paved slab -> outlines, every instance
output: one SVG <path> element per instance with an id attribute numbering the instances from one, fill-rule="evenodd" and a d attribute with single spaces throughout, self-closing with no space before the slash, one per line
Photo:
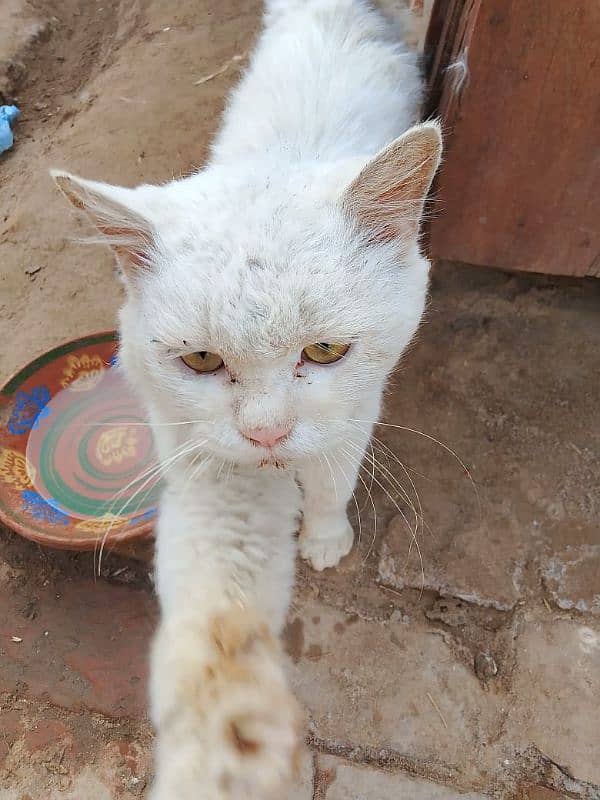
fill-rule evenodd
<path id="1" fill-rule="evenodd" d="M 541 562 L 541 575 L 551 599 L 559 608 L 600 615 L 600 544 L 595 545 L 567 546 L 550 555 L 546 555 Z"/>
<path id="2" fill-rule="evenodd" d="M 506 611 L 514 607 L 522 593 L 522 575 L 526 556 L 521 532 L 510 515 L 486 516 L 485 522 L 476 515 L 469 523 L 445 528 L 443 538 L 425 533 L 419 537 L 419 551 L 414 545 L 404 517 L 398 516 L 392 518 L 382 545 L 378 571 L 381 582 L 396 589 L 408 588 L 433 591 L 445 596 L 461 598 L 469 602 Z M 491 557 L 481 558 L 484 553 L 490 553 Z"/>
<path id="3" fill-rule="evenodd" d="M 516 643 L 516 665 L 513 677 L 512 698 L 507 724 L 507 739 L 520 744 L 522 750 L 531 744 L 578 779 L 600 786 L 600 744 L 598 706 L 600 695 L 600 630 L 594 629 L 575 620 L 563 619 L 542 621 L 534 618 L 526 620 Z"/>
<path id="4" fill-rule="evenodd" d="M 29 587 L 20 585 L 16 579 L 4 583 L 5 596 L 0 604 L 0 657 L 2 664 L 0 675 L 0 691 L 26 697 L 30 701 L 44 701 L 73 710 L 87 709 L 113 717 L 142 717 L 147 708 L 146 687 L 149 640 L 156 620 L 156 604 L 148 592 L 125 586 L 118 586 L 90 578 L 50 582 L 32 597 Z"/>
<path id="5" fill-rule="evenodd" d="M 142 797 L 151 780 L 151 733 L 148 725 L 126 726 L 84 714 L 76 714 L 57 708 L 35 705 L 23 699 L 10 711 L 0 711 L 0 800 L 35 800 L 42 797 L 53 800 L 137 800 Z"/>
<path id="6" fill-rule="evenodd" d="M 479 793 L 461 793 L 446 786 L 441 786 L 430 782 L 412 778 L 402 773 L 391 773 L 369 767 L 349 764 L 334 757 L 320 756 L 318 760 L 321 792 L 319 800 L 373 800 L 393 800 L 402 798 L 406 800 L 487 800 L 487 796 Z"/>
<path id="7" fill-rule="evenodd" d="M 307 748 L 302 755 L 299 772 L 292 788 L 287 796 L 287 800 L 313 800 L 314 789 L 315 757 L 313 753 Z"/>
<path id="8" fill-rule="evenodd" d="M 462 776 L 475 777 L 478 770 L 473 754 L 496 733 L 500 719 L 497 700 L 491 692 L 485 692 L 475 675 L 459 662 L 441 637 L 430 631 L 398 622 L 367 622 L 308 599 L 298 603 L 297 611 L 288 628 L 288 638 L 293 659 L 293 684 L 300 698 L 310 711 L 316 736 L 332 745 L 348 745 L 371 751 L 389 751 L 389 759 L 399 756 L 441 767 Z"/>

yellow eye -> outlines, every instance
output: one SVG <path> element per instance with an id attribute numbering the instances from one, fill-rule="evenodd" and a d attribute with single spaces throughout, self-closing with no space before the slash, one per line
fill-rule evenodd
<path id="1" fill-rule="evenodd" d="M 218 354 L 206 351 L 199 351 L 181 356 L 181 360 L 191 369 L 198 373 L 208 373 L 216 371 L 222 367 L 224 362 Z"/>
<path id="2" fill-rule="evenodd" d="M 302 357 L 307 360 L 315 363 L 327 365 L 337 362 L 346 355 L 350 347 L 350 344 L 330 343 L 318 342 L 303 349 Z"/>

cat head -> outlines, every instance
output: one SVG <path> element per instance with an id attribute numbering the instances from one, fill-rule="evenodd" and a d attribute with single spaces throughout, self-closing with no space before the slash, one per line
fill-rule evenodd
<path id="1" fill-rule="evenodd" d="M 414 127 L 371 160 L 357 159 L 337 164 L 314 166 L 265 163 L 210 166 L 196 175 L 164 185 L 127 189 L 84 180 L 60 171 L 52 174 L 69 201 L 92 216 L 102 240 L 114 249 L 125 278 L 128 299 L 121 313 L 121 362 L 160 431 L 169 429 L 164 423 L 183 423 L 169 428 L 203 453 L 230 462 L 253 464 L 272 461 L 286 464 L 310 459 L 349 444 L 358 425 L 376 417 L 385 380 L 415 332 L 425 305 L 429 265 L 419 252 L 418 237 L 424 202 L 441 156 L 441 135 L 436 122 Z"/>

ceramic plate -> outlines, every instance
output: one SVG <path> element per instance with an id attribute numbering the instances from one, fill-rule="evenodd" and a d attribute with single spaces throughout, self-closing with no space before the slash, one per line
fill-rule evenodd
<path id="1" fill-rule="evenodd" d="M 94 549 L 106 536 L 106 546 L 150 535 L 152 531 L 159 489 L 152 471 L 155 460 L 152 437 L 143 413 L 115 365 L 117 346 L 116 332 L 108 332 L 82 338 L 53 349 L 19 371 L 0 391 L 0 519 L 17 532 L 42 544 L 67 549 Z"/>

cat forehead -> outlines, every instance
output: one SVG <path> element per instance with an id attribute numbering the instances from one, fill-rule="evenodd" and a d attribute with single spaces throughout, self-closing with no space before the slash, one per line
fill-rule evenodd
<path id="1" fill-rule="evenodd" d="M 363 315 L 356 303 L 348 302 L 348 296 L 332 275 L 303 274 L 291 269 L 275 270 L 258 257 L 250 256 L 229 262 L 228 269 L 210 278 L 201 271 L 190 271 L 184 280 L 178 280 L 176 275 L 166 273 L 146 291 L 145 317 L 153 335 L 173 347 L 188 341 L 199 347 L 217 346 L 222 351 L 243 355 L 248 352 L 275 354 L 297 349 L 298 345 L 333 337 L 352 338 L 359 332 Z"/>
<path id="2" fill-rule="evenodd" d="M 155 217 L 165 242 L 191 248 L 206 246 L 240 247 L 248 252 L 296 246 L 305 240 L 307 246 L 333 244 L 344 228 L 344 219 L 338 199 L 339 192 L 323 174 L 323 169 L 307 173 L 286 165 L 279 170 L 272 168 L 266 173 L 215 167 L 160 188 L 154 197 L 158 208 Z"/>
<path id="3" fill-rule="evenodd" d="M 199 202 L 197 194 L 165 238 L 164 261 L 148 287 L 150 319 L 160 325 L 166 321 L 169 328 L 187 339 L 196 331 L 200 339 L 238 346 L 242 338 L 253 346 L 277 350 L 316 337 L 339 334 L 356 335 L 368 322 L 368 311 L 380 287 L 364 267 L 365 255 L 351 226 L 346 225 L 340 210 L 326 201 L 318 202 L 281 190 L 281 183 L 271 191 L 242 184 L 228 187 L 227 198 L 220 192 L 203 192 Z"/>

